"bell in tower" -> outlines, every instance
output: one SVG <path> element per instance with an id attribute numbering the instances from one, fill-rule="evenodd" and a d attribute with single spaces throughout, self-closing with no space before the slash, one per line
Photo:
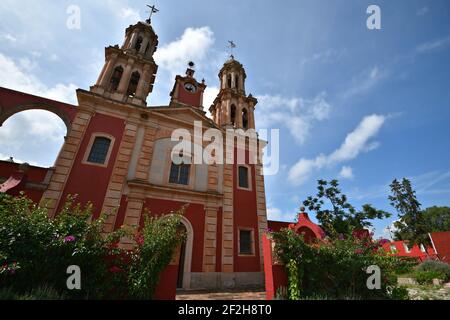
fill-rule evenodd
<path id="1" fill-rule="evenodd" d="M 157 49 L 158 41 L 158 37 L 150 24 L 150 18 L 145 22 L 140 22 L 127 28 L 125 34 L 125 39 L 122 46 L 110 46 L 105 49 L 105 64 L 101 72 L 95 85 L 90 88 L 92 92 L 117 101 L 142 106 L 146 106 L 146 100 L 149 94 L 153 90 L 153 86 L 158 67 L 153 59 L 153 55 Z"/>
<path id="2" fill-rule="evenodd" d="M 230 59 L 226 61 L 219 73 L 220 85 L 220 91 L 209 110 L 215 123 L 223 127 L 241 129 L 255 129 L 254 112 L 257 101 L 251 94 L 246 97 L 245 88 L 245 84 L 246 74 L 243 65 L 234 59 L 234 55 L 230 55 Z"/>

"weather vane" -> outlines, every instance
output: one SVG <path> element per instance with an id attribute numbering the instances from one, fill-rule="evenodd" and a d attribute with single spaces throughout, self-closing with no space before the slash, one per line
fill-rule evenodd
<path id="1" fill-rule="evenodd" d="M 148 5 L 146 6 L 150 8 L 149 17 L 146 21 L 149 25 L 151 22 L 151 18 L 153 13 L 155 13 L 159 12 L 159 8 L 158 10 L 155 5 L 149 6 L 151 5 Z"/>
<path id="2" fill-rule="evenodd" d="M 229 48 L 230 52 L 230 57 L 233 58 L 234 58 L 233 53 L 233 49 L 236 48 L 236 45 L 233 40 L 228 40 L 228 44 L 229 43 L 227 47 Z"/>

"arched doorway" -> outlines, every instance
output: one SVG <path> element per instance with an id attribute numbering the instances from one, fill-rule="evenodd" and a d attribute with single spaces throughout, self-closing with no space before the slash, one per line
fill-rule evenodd
<path id="1" fill-rule="evenodd" d="M 179 259 L 177 285 L 177 289 L 190 289 L 191 275 L 192 256 L 193 244 L 193 229 L 191 223 L 184 216 L 182 219 L 182 224 L 181 228 L 185 229 L 186 235 L 186 239 L 181 245 L 179 249 Z"/>

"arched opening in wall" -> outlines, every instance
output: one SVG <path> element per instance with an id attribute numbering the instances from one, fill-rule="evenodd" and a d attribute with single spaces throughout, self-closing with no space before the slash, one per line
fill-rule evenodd
<path id="1" fill-rule="evenodd" d="M 140 79 L 140 75 L 139 72 L 136 71 L 132 73 L 129 84 L 127 92 L 127 96 L 132 97 L 134 97 L 136 93 L 137 87 Z"/>
<path id="2" fill-rule="evenodd" d="M 123 73 L 123 69 L 122 66 L 118 66 L 114 69 L 110 82 L 109 91 L 113 91 L 112 92 L 116 91 L 118 87 Z"/>
<path id="3" fill-rule="evenodd" d="M 236 75 L 235 78 L 235 88 L 239 89 L 239 75 Z"/>
<path id="4" fill-rule="evenodd" d="M 134 49 L 138 52 L 140 51 L 142 45 L 143 39 L 142 37 L 138 37 L 137 41 L 136 41 Z"/>
<path id="5" fill-rule="evenodd" d="M 242 121 L 243 127 L 244 129 L 248 129 L 248 114 L 247 109 L 244 108 L 242 111 Z"/>
<path id="6" fill-rule="evenodd" d="M 49 167 L 53 166 L 64 143 L 68 128 L 65 123 L 59 116 L 52 112 L 45 110 L 25 110 L 17 113 L 8 118 L 0 128 L 0 160 L 9 160 L 12 156 L 12 161 L 19 163 L 26 162 L 34 166 Z"/>
<path id="7" fill-rule="evenodd" d="M 177 249 L 177 254 L 176 252 L 178 262 L 177 287 L 178 288 L 183 288 L 184 267 L 185 263 L 186 249 L 186 241 L 185 239 Z M 182 233 L 187 233 L 187 231 L 184 225 L 179 226 L 179 232 Z"/>
<path id="8" fill-rule="evenodd" d="M 235 126 L 236 120 L 236 106 L 233 104 L 231 107 L 231 114 L 230 116 L 232 117 L 230 117 L 232 125 Z"/>
<path id="9" fill-rule="evenodd" d="M 227 86 L 228 88 L 232 88 L 232 78 L 230 74 L 227 76 Z"/>

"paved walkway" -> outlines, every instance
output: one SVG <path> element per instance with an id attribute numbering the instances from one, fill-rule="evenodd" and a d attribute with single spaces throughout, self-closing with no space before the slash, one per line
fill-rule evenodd
<path id="1" fill-rule="evenodd" d="M 176 300 L 265 300 L 265 291 L 261 290 L 247 290 L 243 291 L 235 290 L 231 290 L 224 292 L 202 291 L 191 291 L 178 291 L 176 296 Z"/>

